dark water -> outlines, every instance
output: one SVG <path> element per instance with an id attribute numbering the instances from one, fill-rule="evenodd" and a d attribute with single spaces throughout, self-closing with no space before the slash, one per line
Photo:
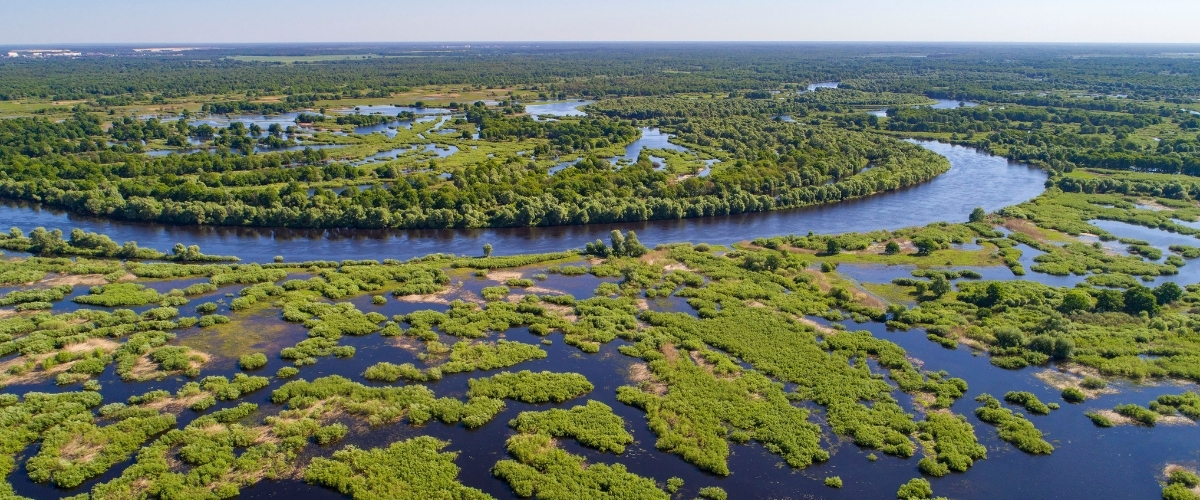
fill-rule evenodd
<path id="1" fill-rule="evenodd" d="M 720 217 L 579 226 L 432 230 L 365 230 L 343 229 L 318 230 L 238 227 L 186 226 L 122 222 L 87 217 L 15 202 L 0 203 L 0 227 L 16 226 L 28 232 L 35 227 L 60 228 L 68 232 L 72 227 L 107 234 L 118 242 L 136 241 L 142 246 L 166 250 L 176 243 L 197 244 L 208 254 L 236 255 L 249 262 L 268 262 L 277 254 L 289 260 L 407 258 L 439 252 L 474 255 L 480 253 L 483 243 L 493 243 L 497 255 L 555 251 L 580 247 L 599 238 L 606 240 L 611 229 L 635 230 L 642 242 L 652 246 L 659 243 L 685 241 L 725 244 L 756 237 L 779 235 L 896 229 L 939 221 L 962 222 L 977 205 L 990 211 L 1025 201 L 1041 193 L 1046 176 L 1045 172 L 967 148 L 934 142 L 923 142 L 919 144 L 951 159 L 951 170 L 921 185 L 827 206 Z"/>
<path id="2" fill-rule="evenodd" d="M 1056 391 L 1033 376 L 1047 366 L 1005 371 L 989 364 L 986 357 L 963 346 L 953 351 L 926 340 L 923 331 L 895 332 L 878 323 L 857 324 L 846 321 L 849 329 L 866 329 L 905 348 L 927 370 L 945 370 L 970 382 L 970 392 L 952 406 L 953 412 L 966 415 L 988 452 L 988 458 L 977 462 L 967 473 L 931 479 L 936 494 L 956 498 L 1156 498 L 1160 488 L 1155 479 L 1166 463 L 1195 463 L 1200 457 L 1200 426 L 1179 426 L 1095 428 L 1082 412 L 1127 403 L 1146 404 L 1160 394 L 1175 394 L 1196 386 L 1114 384 L 1121 392 L 1073 406 L 1061 401 Z M 616 401 L 616 387 L 632 384 L 625 375 L 633 360 L 616 352 L 625 341 L 618 340 L 605 345 L 598 354 L 586 354 L 563 343 L 560 335 L 549 335 L 548 358 L 522 363 L 510 369 L 582 372 L 596 387 L 590 394 L 564 403 L 535 405 L 506 401 L 507 408 L 489 423 L 476 430 L 434 422 L 417 428 L 404 421 L 371 429 L 350 418 L 351 435 L 335 446 L 310 445 L 305 456 L 326 456 L 345 444 L 371 448 L 418 435 L 430 435 L 450 442 L 447 451 L 457 451 L 461 482 L 502 499 L 516 498 L 505 484 L 489 473 L 496 461 L 508 458 L 503 444 L 512 434 L 506 423 L 520 412 L 572 407 L 591 399 L 606 403 L 622 418 L 636 441 L 620 456 L 584 448 L 572 440 L 559 440 L 565 450 L 587 457 L 590 463 L 623 463 L 631 472 L 663 482 L 672 477 L 684 478 L 683 498 L 692 498 L 701 486 L 722 486 L 735 498 L 892 498 L 899 485 L 919 475 L 916 464 L 920 456 L 904 459 L 877 453 L 879 461 L 867 461 L 867 451 L 828 433 L 819 406 L 810 418 L 826 430 L 822 446 L 833 454 L 830 460 L 798 471 L 785 466 L 779 458 L 756 445 L 731 445 L 730 476 L 720 477 L 700 471 L 675 455 L 658 452 L 642 412 Z M 1048 415 L 1030 417 L 1056 448 L 1051 456 L 1030 456 L 997 439 L 995 428 L 974 418 L 975 396 L 984 392 L 999 396 L 1010 390 L 1029 390 L 1046 402 L 1060 402 L 1064 407 Z M 301 368 L 301 377 L 309 380 L 336 373 L 373 386 L 359 376 L 365 368 L 380 361 L 422 363 L 413 353 L 394 345 L 393 340 L 374 335 L 343 337 L 341 343 L 358 349 L 352 358 L 321 357 L 316 365 Z M 264 481 L 242 492 L 241 498 L 344 498 L 335 492 L 296 480 Z M 155 389 L 177 390 L 186 379 L 133 383 L 121 382 L 110 369 L 99 377 L 106 401 L 117 401 Z M 116 477 L 132 460 L 69 492 L 30 482 L 21 471 L 9 476 L 19 494 L 42 499 L 83 492 L 96 484 Z M 607 278 L 551 276 L 537 286 L 585 298 Z M 447 306 L 390 300 L 383 306 L 371 305 L 369 295 L 351 300 L 361 310 L 393 315 L 425 309 L 444 310 Z M 464 398 L 468 379 L 495 372 L 455 373 L 428 385 L 437 395 Z M 273 352 L 306 337 L 306 330 L 298 324 L 286 324 L 269 340 L 252 345 L 252 349 Z M 273 379 L 271 386 L 246 396 L 242 401 L 258 403 L 264 412 L 273 413 L 280 409 L 269 402 L 269 394 L 285 382 Z M 236 354 L 216 358 L 204 368 L 204 375 L 233 373 Z M 681 298 L 651 301 L 652 309 L 692 313 Z M 475 294 L 495 281 L 459 275 L 464 292 Z M 65 390 L 49 381 L 7 388 L 11 392 Z M 534 344 L 542 339 L 516 327 L 498 337 Z M 245 328 L 281 323 L 275 310 L 247 321 Z M 153 288 L 167 290 L 199 281 L 193 279 L 155 282 Z M 232 285 L 193 300 L 193 304 L 216 299 L 241 286 Z M 267 366 L 256 374 L 269 375 L 287 363 L 272 355 Z M 209 332 L 195 328 L 181 331 L 179 341 L 186 343 Z M 846 484 L 840 491 L 823 486 L 824 477 L 838 475 Z M 181 427 L 195 418 L 197 414 L 186 409 L 180 416 Z M 54 308 L 64 312 L 81 307 L 64 300 Z M 522 273 L 530 278 L 543 269 L 531 266 Z M 908 395 L 895 393 L 903 406 L 912 405 Z M 238 402 L 221 402 L 216 408 L 231 407 Z M 442 342 L 452 343 L 458 339 L 442 335 Z M 37 454 L 34 446 L 24 456 Z"/>

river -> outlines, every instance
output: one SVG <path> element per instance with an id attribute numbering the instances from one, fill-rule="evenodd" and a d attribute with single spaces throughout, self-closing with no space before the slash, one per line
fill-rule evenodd
<path id="1" fill-rule="evenodd" d="M 962 222 L 976 205 L 991 211 L 1030 199 L 1043 191 L 1046 172 L 968 148 L 935 142 L 917 143 L 950 159 L 951 170 L 926 183 L 855 200 L 814 207 L 718 217 L 577 226 L 537 227 L 489 229 L 397 230 L 330 229 L 326 230 L 238 227 L 186 226 L 123 222 L 89 217 L 12 201 L 0 204 L 0 218 L 4 227 L 15 226 L 27 231 L 36 227 L 59 228 L 68 233 L 72 227 L 107 234 L 118 242 L 136 241 L 142 246 L 167 250 L 176 243 L 197 244 L 208 254 L 236 255 L 249 262 L 265 262 L 280 254 L 289 260 L 304 260 L 316 257 L 344 259 L 404 259 L 436 252 L 477 255 L 485 242 L 493 244 L 496 255 L 554 251 L 580 247 L 599 238 L 606 240 L 611 229 L 635 230 L 643 243 L 652 246 L 659 243 L 686 241 L 725 244 L 760 236 L 815 233 L 834 233 L 894 229 L 939 221 Z"/>

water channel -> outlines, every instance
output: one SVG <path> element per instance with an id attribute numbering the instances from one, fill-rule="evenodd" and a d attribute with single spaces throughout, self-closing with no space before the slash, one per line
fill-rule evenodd
<path id="1" fill-rule="evenodd" d="M 265 262 L 280 254 L 291 260 L 303 260 L 304 256 L 321 255 L 347 259 L 403 259 L 438 252 L 476 255 L 484 243 L 493 243 L 497 255 L 554 251 L 579 247 L 597 239 L 606 239 L 612 229 L 635 230 L 642 242 L 652 246 L 659 243 L 685 241 L 725 244 L 760 236 L 895 229 L 940 221 L 963 222 L 974 207 L 981 206 L 990 211 L 1030 199 L 1042 191 L 1046 175 L 1043 171 L 967 148 L 934 142 L 919 142 L 922 146 L 948 157 L 953 167 L 928 183 L 831 205 L 719 217 L 578 226 L 425 230 L 301 229 L 238 227 L 183 226 L 115 221 L 89 217 L 27 203 L 9 201 L 0 203 L 0 222 L 28 231 L 36 227 L 60 228 L 67 232 L 72 228 L 108 234 L 117 242 L 134 241 L 145 247 L 168 249 L 178 242 L 198 245 L 208 254 L 237 255 L 247 262 Z M 663 147 L 666 138 L 650 138 L 653 147 Z"/>

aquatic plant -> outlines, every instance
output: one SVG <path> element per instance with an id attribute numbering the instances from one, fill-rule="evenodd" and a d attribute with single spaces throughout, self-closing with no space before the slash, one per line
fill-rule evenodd
<path id="1" fill-rule="evenodd" d="M 572 438 L 589 447 L 618 454 L 623 453 L 626 446 L 633 443 L 633 437 L 625 429 L 624 420 L 613 413 L 611 407 L 597 401 L 589 400 L 586 404 L 573 407 L 567 410 L 559 409 L 552 409 L 542 412 L 523 412 L 509 422 L 510 427 L 524 434 L 539 433 L 558 438 Z"/>
<path id="2" fill-rule="evenodd" d="M 505 372 L 486 378 L 469 379 L 468 396 L 501 399 L 512 399 L 528 403 L 543 403 L 550 402 L 559 403 L 590 392 L 594 387 L 584 376 L 576 373 L 533 372 L 527 370 L 516 373 Z"/>
<path id="3" fill-rule="evenodd" d="M 265 367 L 268 361 L 266 355 L 263 353 L 254 353 L 250 354 L 244 355 L 239 358 L 239 366 L 244 370 L 256 370 Z"/>
<path id="4" fill-rule="evenodd" d="M 515 435 L 509 439 L 505 446 L 513 459 L 498 461 L 491 471 L 496 477 L 507 482 L 517 496 L 553 500 L 569 500 L 582 497 L 587 498 L 618 500 L 649 499 L 668 500 L 670 496 L 658 488 L 653 480 L 628 472 L 623 464 L 588 463 L 583 456 L 571 454 L 558 447 L 550 436 L 540 433 Z"/>
<path id="5" fill-rule="evenodd" d="M 976 401 L 982 402 L 983 406 L 976 409 L 976 415 L 980 420 L 996 426 L 1000 439 L 1011 443 L 1019 449 L 1032 454 L 1051 454 L 1055 448 L 1043 439 L 1042 434 L 1034 425 L 1022 416 L 1002 407 L 999 400 L 986 393 L 977 397 Z"/>
<path id="6" fill-rule="evenodd" d="M 921 478 L 915 478 L 902 485 L 897 492 L 897 498 L 901 500 L 916 500 L 932 498 L 933 494 L 932 487 L 928 480 Z"/>
<path id="7" fill-rule="evenodd" d="M 385 448 L 360 449 L 351 445 L 337 451 L 329 458 L 315 457 L 302 474 L 305 481 L 334 489 L 356 500 L 380 498 L 393 498 L 403 500 L 422 500 L 434 497 L 442 497 L 466 500 L 480 500 L 493 498 L 477 489 L 466 487 L 456 480 L 460 469 L 453 463 L 458 453 L 440 451 L 450 444 L 428 436 L 419 436 L 411 439 L 395 442 Z"/>

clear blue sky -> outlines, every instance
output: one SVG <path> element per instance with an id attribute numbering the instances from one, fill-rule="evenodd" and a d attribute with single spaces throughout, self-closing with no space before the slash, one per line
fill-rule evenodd
<path id="1" fill-rule="evenodd" d="M 355 0 L 342 1 L 164 0 L 0 0 L 0 44 L 267 42 L 476 41 L 968 41 L 1065 42 L 1200 42 L 1200 0 L 752 0 L 730 1 L 692 0 Z"/>

